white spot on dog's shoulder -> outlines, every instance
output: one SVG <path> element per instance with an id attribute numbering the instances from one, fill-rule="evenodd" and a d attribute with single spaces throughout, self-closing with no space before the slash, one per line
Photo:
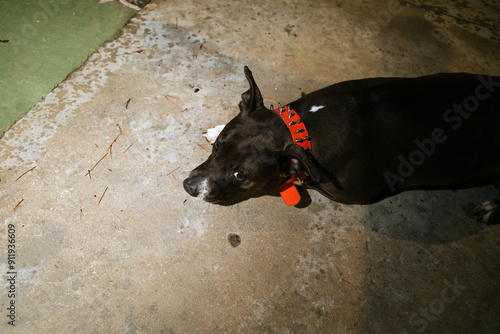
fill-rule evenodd
<path id="1" fill-rule="evenodd" d="M 321 109 L 325 107 L 323 106 L 317 106 L 315 105 L 311 107 L 310 112 L 314 113 L 315 112 L 316 112 Z"/>

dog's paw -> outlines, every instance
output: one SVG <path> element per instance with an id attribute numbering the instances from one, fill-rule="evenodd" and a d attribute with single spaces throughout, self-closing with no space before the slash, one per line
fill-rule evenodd
<path id="1" fill-rule="evenodd" d="M 493 200 L 491 201 L 487 201 L 477 206 L 474 210 L 474 215 L 477 221 L 479 221 L 489 225 L 494 225 L 500 223 L 500 200 Z"/>
<path id="2" fill-rule="evenodd" d="M 202 134 L 210 144 L 214 144 L 221 131 L 224 129 L 225 125 L 219 125 L 217 126 L 209 129 L 205 132 Z"/>

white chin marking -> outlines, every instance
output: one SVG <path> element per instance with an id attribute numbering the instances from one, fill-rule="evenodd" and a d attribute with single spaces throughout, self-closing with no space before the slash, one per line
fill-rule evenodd
<path id="1" fill-rule="evenodd" d="M 197 197 L 198 199 L 203 200 L 204 200 L 206 195 L 208 192 L 208 181 L 209 180 L 205 179 L 198 185 L 198 189 L 199 193 Z"/>
<path id="2" fill-rule="evenodd" d="M 207 131 L 203 133 L 203 135 L 210 144 L 214 144 L 221 131 L 224 129 L 225 125 L 219 125 L 213 128 L 207 129 Z"/>
<path id="3" fill-rule="evenodd" d="M 317 106 L 315 105 L 311 107 L 310 112 L 314 113 L 315 112 L 316 112 L 321 109 L 325 107 L 323 106 Z"/>

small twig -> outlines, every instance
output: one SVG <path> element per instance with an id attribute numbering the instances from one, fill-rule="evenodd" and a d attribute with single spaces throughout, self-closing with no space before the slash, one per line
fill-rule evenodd
<path id="1" fill-rule="evenodd" d="M 110 145 L 111 146 L 114 144 L 121 134 L 122 133 L 118 134 L 118 136 L 114 139 Z"/>
<path id="2" fill-rule="evenodd" d="M 128 109 L 129 104 L 131 100 L 131 98 L 129 98 L 126 103 L 126 107 L 125 105 L 126 109 Z"/>
<path id="3" fill-rule="evenodd" d="M 106 153 L 93 167 L 89 170 L 88 171 L 86 175 L 85 173 L 85 176 L 90 175 L 90 173 L 103 159 L 107 156 L 108 152 L 106 152 Z"/>
<path id="4" fill-rule="evenodd" d="M 343 278 L 341 278 L 341 280 L 349 284 L 355 288 L 359 288 L 358 287 L 354 285 L 354 284 L 347 280 Z"/>
<path id="5" fill-rule="evenodd" d="M 175 96 L 167 95 L 161 95 L 164 96 L 168 101 L 172 101 L 169 99 L 172 98 L 178 100 L 179 98 Z"/>
<path id="6" fill-rule="evenodd" d="M 108 148 L 110 155 L 111 159 L 112 157 L 112 146 L 116 141 L 122 133 L 120 133 L 113 141 Z M 121 127 L 120 130 L 121 132 Z"/>
<path id="7" fill-rule="evenodd" d="M 107 186 L 104 192 L 100 198 L 98 203 L 96 204 L 99 205 L 104 196 L 108 189 L 108 188 Z"/>
<path id="8" fill-rule="evenodd" d="M 82 221 L 83 213 L 83 209 L 80 209 L 80 221 Z"/>
<path id="9" fill-rule="evenodd" d="M 205 43 L 204 41 L 200 46 L 200 50 L 202 50 L 203 46 Z"/>
<path id="10" fill-rule="evenodd" d="M 200 144 L 198 144 L 199 147 L 208 152 L 211 151 L 209 149 Z"/>
<path id="11" fill-rule="evenodd" d="M 123 153 L 123 154 L 127 152 L 133 144 L 134 143 L 130 144 L 130 145 Z"/>
<path id="12" fill-rule="evenodd" d="M 98 49 L 91 49 L 93 48 L 89 49 L 95 52 L 99 55 L 100 58 L 101 56 L 101 55 Z"/>
<path id="13" fill-rule="evenodd" d="M 17 202 L 17 204 L 13 209 L 14 212 L 24 200 L 23 198 L 18 204 Z"/>
<path id="14" fill-rule="evenodd" d="M 16 181 L 20 179 L 21 177 L 35 169 L 37 166 L 34 166 L 34 167 L 24 173 L 15 180 Z"/>
<path id="15" fill-rule="evenodd" d="M 166 175 L 169 176 L 179 169 L 180 169 L 180 166 L 178 167 L 171 172 Z"/>
<path id="16" fill-rule="evenodd" d="M 110 155 L 112 159 L 112 146 L 123 133 L 121 126 L 118 124 L 117 123 L 118 129 L 119 127 L 120 132 L 117 136 L 112 142 L 109 146 L 107 151 L 103 157 L 85 174 L 85 176 L 89 175 L 90 179 L 91 178 L 90 174 L 93 169 L 106 157 L 109 152 Z M 96 143 L 95 145 L 98 147 Z"/>

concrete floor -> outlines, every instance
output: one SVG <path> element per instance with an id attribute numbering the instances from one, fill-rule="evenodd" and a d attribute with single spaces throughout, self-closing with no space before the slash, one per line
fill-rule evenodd
<path id="1" fill-rule="evenodd" d="M 248 88 L 242 70 L 245 64 L 251 68 L 267 103 L 288 102 L 308 92 L 342 80 L 376 76 L 415 76 L 444 71 L 463 71 L 500 74 L 500 5 L 494 1 L 401 1 L 355 1 L 199 1 L 153 1 L 124 28 L 123 34 L 103 47 L 5 134 L 0 141 L 0 232 L 2 281 L 0 333 L 498 333 L 500 329 L 500 226 L 488 227 L 471 219 L 473 205 L 499 196 L 492 187 L 460 191 L 408 192 L 369 206 L 341 206 L 310 190 L 311 203 L 303 208 L 286 207 L 279 197 L 262 196 L 228 207 L 205 203 L 189 197 L 182 188 L 182 179 L 208 155 L 209 146 L 201 134 L 206 128 L 225 123 L 236 114 L 240 94 Z M 15 297 L 9 298 L 8 227 L 15 227 Z M 8 324 L 9 304 L 15 300 L 15 328 Z M 226 236 L 236 232 L 241 238 L 241 245 L 232 248 Z"/>

